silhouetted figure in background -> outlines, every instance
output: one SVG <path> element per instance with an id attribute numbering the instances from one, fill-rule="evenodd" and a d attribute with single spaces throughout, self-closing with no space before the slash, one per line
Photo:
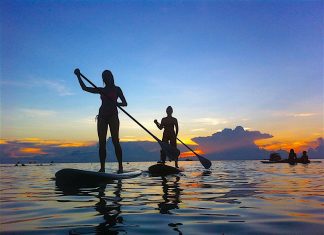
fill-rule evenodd
<path id="1" fill-rule="evenodd" d="M 296 154 L 292 148 L 289 153 L 288 160 L 288 161 L 290 164 L 294 164 L 297 163 L 297 158 Z"/>
<path id="2" fill-rule="evenodd" d="M 270 159 L 268 160 L 273 161 L 281 161 L 281 157 L 279 153 L 271 153 L 270 155 Z"/>
<path id="3" fill-rule="evenodd" d="M 304 150 L 300 159 L 298 159 L 298 162 L 306 164 L 306 163 L 310 163 L 306 150 L 305 152 Z"/>
<path id="4" fill-rule="evenodd" d="M 115 149 L 115 153 L 119 164 L 119 168 L 118 172 L 121 173 L 123 172 L 122 158 L 122 150 L 119 141 L 119 130 L 120 122 L 119 122 L 117 106 L 127 106 L 126 100 L 120 87 L 116 86 L 114 83 L 114 78 L 112 73 L 108 70 L 103 71 L 102 77 L 105 87 L 99 87 L 98 89 L 91 87 L 87 87 L 84 83 L 81 77 L 79 68 L 74 71 L 77 76 L 81 87 L 83 90 L 91 93 L 100 94 L 102 102 L 101 106 L 99 110 L 97 125 L 97 129 L 99 141 L 99 152 L 100 162 L 101 166 L 99 172 L 105 172 L 106 149 L 106 145 L 108 125 L 109 125 L 111 135 L 113 144 Z M 120 98 L 121 102 L 117 102 L 118 98 Z"/>
<path id="5" fill-rule="evenodd" d="M 166 110 L 167 116 L 167 117 L 162 118 L 161 123 L 160 122 L 159 124 L 157 120 L 154 120 L 154 122 L 160 130 L 164 129 L 162 141 L 166 143 L 170 143 L 170 145 L 176 148 L 177 147 L 176 140 L 178 133 L 179 129 L 178 126 L 178 122 L 176 118 L 172 117 L 173 110 L 171 106 L 168 106 Z M 160 163 L 164 164 L 166 159 L 166 154 L 161 149 Z M 178 157 L 175 161 L 175 167 L 179 168 L 178 167 Z"/>

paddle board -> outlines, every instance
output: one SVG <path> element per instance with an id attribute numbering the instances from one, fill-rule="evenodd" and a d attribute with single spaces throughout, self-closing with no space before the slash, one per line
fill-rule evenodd
<path id="1" fill-rule="evenodd" d="M 162 164 L 157 164 L 150 166 L 148 169 L 149 173 L 154 176 L 163 176 L 173 174 L 177 174 L 181 172 L 182 171 L 178 168 L 173 167 L 168 165 Z"/>
<path id="2" fill-rule="evenodd" d="M 84 170 L 74 169 L 66 168 L 68 169 L 63 169 L 56 172 L 55 177 L 57 183 L 62 184 L 86 184 L 97 183 L 115 180 L 133 178 L 138 176 L 142 174 L 142 171 L 139 170 L 121 173 L 107 173 L 90 171 Z"/>

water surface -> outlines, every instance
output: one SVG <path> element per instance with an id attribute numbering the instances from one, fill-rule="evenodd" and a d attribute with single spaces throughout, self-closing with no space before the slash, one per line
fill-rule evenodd
<path id="1" fill-rule="evenodd" d="M 98 164 L 83 163 L 75 164 L 58 164 L 42 166 L 31 165 L 23 167 L 16 167 L 9 165 L 1 165 L 0 205 L 0 231 L 5 234 L 193 234 L 323 234 L 324 228 L 324 209 L 323 163 L 318 163 L 292 166 L 288 164 L 263 164 L 258 161 L 214 161 L 211 170 L 206 170 L 197 162 L 179 162 L 185 171 L 179 175 L 164 177 L 152 177 L 146 172 L 137 178 L 115 181 L 98 187 L 65 189 L 57 187 L 54 178 L 55 172 L 63 168 L 72 168 L 97 170 Z M 144 171 L 153 163 L 141 162 L 125 164 L 125 169 L 140 169 Z M 107 171 L 117 171 L 117 165 L 109 162 Z"/>

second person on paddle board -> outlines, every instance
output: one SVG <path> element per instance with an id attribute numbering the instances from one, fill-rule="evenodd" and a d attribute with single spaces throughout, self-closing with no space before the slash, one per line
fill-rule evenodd
<path id="1" fill-rule="evenodd" d="M 161 123 L 160 122 L 159 124 L 157 120 L 154 120 L 154 122 L 160 130 L 164 129 L 162 141 L 166 143 L 170 143 L 170 145 L 176 148 L 177 146 L 176 141 L 179 129 L 178 124 L 178 122 L 176 118 L 172 117 L 173 110 L 171 106 L 168 106 L 166 110 L 167 116 L 167 117 L 162 118 Z M 164 151 L 162 150 L 161 149 L 160 163 L 164 164 L 166 159 L 166 155 Z M 175 167 L 179 168 L 178 167 L 178 158 L 176 158 L 175 163 Z"/>
<path id="2" fill-rule="evenodd" d="M 74 73 L 75 73 L 78 78 L 81 88 L 85 91 L 92 93 L 99 94 L 102 101 L 99 111 L 97 123 L 97 130 L 99 141 L 99 148 L 100 168 L 99 172 L 105 172 L 106 148 L 106 143 L 108 127 L 109 125 L 112 140 L 114 147 L 116 156 L 119 166 L 118 174 L 123 172 L 122 155 L 122 151 L 119 140 L 119 130 L 120 122 L 119 122 L 117 106 L 127 106 L 126 100 L 120 87 L 116 86 L 114 82 L 114 78 L 112 72 L 108 70 L 103 71 L 102 76 L 103 81 L 105 85 L 104 87 L 92 88 L 94 87 L 87 87 L 84 83 L 81 77 L 80 69 L 75 69 Z M 118 98 L 122 101 L 118 102 Z"/>

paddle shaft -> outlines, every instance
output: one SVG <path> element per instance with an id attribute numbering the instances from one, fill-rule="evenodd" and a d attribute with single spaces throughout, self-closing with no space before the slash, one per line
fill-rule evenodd
<path id="1" fill-rule="evenodd" d="M 192 152 L 197 156 L 198 156 L 198 154 L 187 145 L 177 137 L 177 140 L 180 142 Z M 199 155 L 199 156 L 200 156 L 201 155 Z"/>
<path id="2" fill-rule="evenodd" d="M 160 140 L 152 133 L 139 122 L 124 109 L 120 106 L 117 103 L 117 107 L 122 111 L 130 118 L 141 127 L 149 134 L 158 142 L 160 143 L 162 141 Z M 99 88 L 86 77 L 81 73 L 80 72 L 80 76 L 81 76 L 96 89 L 101 93 Z M 103 95 L 109 99 L 110 99 L 106 94 L 102 93 Z"/>
<path id="3" fill-rule="evenodd" d="M 177 137 L 177 140 L 180 142 L 192 152 L 196 155 L 203 166 L 207 169 L 209 169 L 211 165 L 211 164 L 210 160 L 206 158 L 199 155 L 187 145 Z"/>

